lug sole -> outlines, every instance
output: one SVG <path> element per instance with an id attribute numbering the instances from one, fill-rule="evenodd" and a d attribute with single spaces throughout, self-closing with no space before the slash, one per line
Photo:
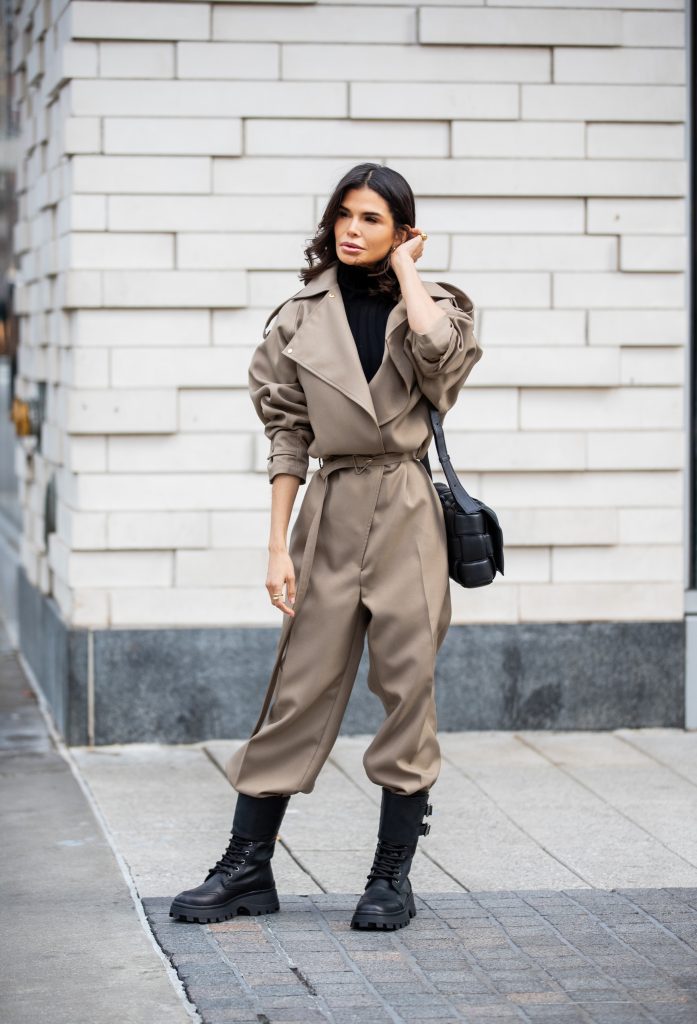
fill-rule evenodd
<path id="1" fill-rule="evenodd" d="M 170 907 L 169 916 L 186 922 L 204 924 L 221 922 L 237 916 L 255 916 L 277 912 L 281 909 L 276 889 L 242 894 L 234 897 L 226 903 L 211 907 L 199 908 L 180 903 L 175 899 Z"/>
<path id="2" fill-rule="evenodd" d="M 405 910 L 397 914 L 379 914 L 355 911 L 351 921 L 351 928 L 358 929 L 389 930 L 395 930 L 409 925 L 411 919 L 416 916 L 416 910 L 413 895 L 410 894 Z"/>

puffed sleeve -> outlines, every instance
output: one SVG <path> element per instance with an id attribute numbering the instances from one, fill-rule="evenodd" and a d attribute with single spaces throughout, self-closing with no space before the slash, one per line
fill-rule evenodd
<path id="1" fill-rule="evenodd" d="M 405 349 L 414 367 L 418 385 L 423 394 L 433 403 L 441 414 L 445 414 L 455 403 L 462 387 L 473 367 L 483 355 L 482 349 L 474 335 L 474 307 L 468 297 L 459 291 L 461 306 L 455 299 L 443 298 L 435 299 L 437 305 L 444 310 L 446 316 L 438 319 L 433 328 L 422 334 L 408 328 L 405 335 Z"/>
<path id="2" fill-rule="evenodd" d="M 295 362 L 281 352 L 294 334 L 298 305 L 290 300 L 281 307 L 274 325 L 254 351 L 248 370 L 249 393 L 257 414 L 263 423 L 265 433 L 270 441 L 270 452 L 268 458 L 268 474 L 270 483 L 280 472 L 298 476 L 303 485 L 306 480 L 309 461 L 308 448 L 314 436 L 309 420 L 305 393 L 298 380 Z"/>

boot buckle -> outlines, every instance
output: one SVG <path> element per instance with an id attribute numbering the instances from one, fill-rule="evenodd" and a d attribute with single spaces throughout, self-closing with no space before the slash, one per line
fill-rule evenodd
<path id="1" fill-rule="evenodd" d="M 425 812 L 425 816 L 429 816 L 432 814 L 433 806 L 431 803 L 428 803 Z"/>
<path id="2" fill-rule="evenodd" d="M 428 823 L 421 823 L 419 830 L 420 835 L 428 835 L 431 829 L 431 825 Z"/>

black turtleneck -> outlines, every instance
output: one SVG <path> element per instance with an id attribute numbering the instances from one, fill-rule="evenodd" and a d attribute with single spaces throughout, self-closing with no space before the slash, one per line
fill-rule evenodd
<path id="1" fill-rule="evenodd" d="M 387 320 L 390 312 L 396 303 L 388 294 L 369 295 L 367 290 L 370 282 L 368 267 L 355 264 L 346 264 L 339 260 L 337 264 L 337 281 L 340 288 L 348 320 L 357 348 L 360 360 L 367 380 L 370 381 L 380 366 L 383 358 Z"/>

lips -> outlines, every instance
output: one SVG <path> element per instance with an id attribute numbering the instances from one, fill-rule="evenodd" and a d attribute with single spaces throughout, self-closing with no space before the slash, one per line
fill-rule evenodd
<path id="1" fill-rule="evenodd" d="M 362 251 L 362 247 L 355 245 L 351 243 L 341 243 L 343 248 L 350 249 L 356 251 Z"/>

